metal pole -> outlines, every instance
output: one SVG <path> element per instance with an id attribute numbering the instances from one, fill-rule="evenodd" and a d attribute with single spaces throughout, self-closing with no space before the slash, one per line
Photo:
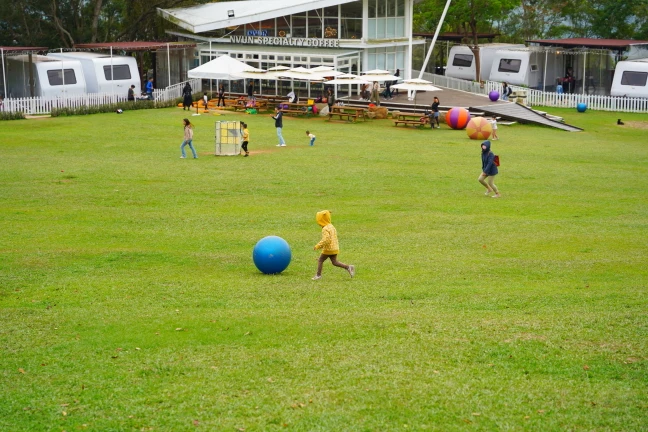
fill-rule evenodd
<path id="1" fill-rule="evenodd" d="M 429 49 L 425 59 L 418 78 L 422 78 L 424 72 L 426 68 L 430 58 L 433 50 L 441 28 L 443 24 L 445 17 L 450 5 L 451 0 L 447 0 L 447 1 L 442 14 L 439 22 L 436 29 Z"/>
<path id="2" fill-rule="evenodd" d="M 544 68 L 543 87 L 543 92 L 547 91 L 546 90 L 545 88 L 546 86 L 546 79 L 547 69 L 548 53 L 548 49 L 545 49 L 545 61 Z"/>
<path id="3" fill-rule="evenodd" d="M 61 61 L 62 82 L 62 86 L 63 96 L 65 96 L 65 84 L 64 73 L 64 69 L 63 58 Z M 63 54 L 63 50 L 61 47 L 60 52 L 61 50 L 61 54 Z"/>
<path id="4" fill-rule="evenodd" d="M 412 77 L 412 58 L 413 36 L 412 37 L 413 29 L 413 6 L 414 0 L 409 0 L 408 17 L 408 23 L 409 21 L 408 27 L 409 31 L 408 48 L 407 64 L 407 68 L 405 72 L 406 78 L 409 79 Z"/>
<path id="5" fill-rule="evenodd" d="M 587 51 L 584 51 L 584 56 L 583 73 L 582 86 L 582 90 L 583 94 L 585 94 L 586 80 L 587 82 L 586 75 L 586 67 Z"/>
<path id="6" fill-rule="evenodd" d="M 111 72 L 111 103 L 113 98 L 114 100 L 114 86 L 113 88 L 114 78 L 113 59 L 113 48 L 114 47 L 110 46 L 110 52 Z"/>
<path id="7" fill-rule="evenodd" d="M 167 87 L 171 86 L 171 73 L 170 54 L 170 47 L 168 42 L 167 44 L 167 52 L 168 70 L 168 83 Z"/>
<path id="8" fill-rule="evenodd" d="M 3 97 L 5 98 L 7 97 L 6 84 L 6 75 L 4 61 L 4 49 L 2 48 L 0 48 L 0 53 L 2 65 L 3 80 L 3 84 L 4 90 Z"/>
<path id="9" fill-rule="evenodd" d="M 209 45 L 209 49 L 210 53 L 209 58 L 211 62 L 212 59 L 212 42 L 210 38 Z M 210 79 L 210 95 L 214 94 L 213 93 L 212 84 L 212 81 L 214 80 Z M 218 80 L 217 83 L 217 87 L 219 83 L 219 81 Z"/>

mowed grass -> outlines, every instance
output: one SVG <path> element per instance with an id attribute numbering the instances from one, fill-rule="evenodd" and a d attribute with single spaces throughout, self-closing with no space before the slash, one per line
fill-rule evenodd
<path id="1" fill-rule="evenodd" d="M 551 110 L 586 132 L 572 133 L 532 126 L 500 127 L 493 149 L 503 162 L 497 180 L 503 199 L 486 198 L 477 180 L 481 167 L 479 142 L 469 140 L 463 131 L 395 128 L 389 120 L 345 125 L 316 119 L 285 119 L 286 148 L 278 148 L 273 120 L 267 115 L 192 116 L 199 159 L 179 159 L 183 111 L 168 109 L 0 123 L 0 431 L 240 430 L 257 431 L 536 430 L 635 431 L 648 429 L 648 226 L 648 142 L 645 129 L 615 125 L 618 116 L 627 121 L 648 121 L 647 115 Z M 314 213 L 329 208 L 341 242 L 340 261 L 357 265 L 356 279 L 326 263 L 321 281 L 313 281 L 317 254 L 311 249 L 321 236 Z M 266 235 L 280 235 L 291 244 L 294 259 L 286 271 L 273 277 L 260 274 L 250 260 L 254 244 Z M 214 121 L 240 119 L 249 122 L 251 157 L 213 157 Z M 316 146 L 308 147 L 307 128 L 317 135 Z"/>

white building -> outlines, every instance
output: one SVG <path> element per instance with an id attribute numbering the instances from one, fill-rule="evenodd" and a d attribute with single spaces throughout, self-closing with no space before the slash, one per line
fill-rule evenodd
<path id="1" fill-rule="evenodd" d="M 384 69 L 393 72 L 400 68 L 402 78 L 410 78 L 411 72 L 412 44 L 423 44 L 422 40 L 412 40 L 412 25 L 413 5 L 417 0 L 247 0 L 241 1 L 211 3 L 187 8 L 158 10 L 161 16 L 185 30 L 168 33 L 200 42 L 197 48 L 198 65 L 225 54 L 265 70 L 278 66 L 299 67 L 333 66 L 338 71 L 355 74 L 374 69 Z"/>

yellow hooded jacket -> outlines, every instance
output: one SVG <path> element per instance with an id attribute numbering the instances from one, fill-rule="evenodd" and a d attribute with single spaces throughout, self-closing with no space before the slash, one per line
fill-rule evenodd
<path id="1" fill-rule="evenodd" d="M 330 211 L 326 210 L 316 213 L 316 220 L 319 225 L 322 226 L 322 239 L 315 247 L 315 249 L 322 249 L 322 253 L 325 255 L 337 255 L 339 252 L 339 244 L 336 229 L 331 223 L 331 216 Z"/>

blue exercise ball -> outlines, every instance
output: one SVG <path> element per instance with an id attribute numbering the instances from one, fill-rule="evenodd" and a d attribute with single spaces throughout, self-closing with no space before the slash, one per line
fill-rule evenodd
<path id="1" fill-rule="evenodd" d="M 585 103 L 578 103 L 577 106 L 577 111 L 581 113 L 585 112 L 587 109 L 587 104 Z"/>
<path id="2" fill-rule="evenodd" d="M 291 260 L 291 250 L 289 245 L 283 238 L 276 236 L 267 236 L 258 241 L 253 250 L 253 260 L 256 267 L 264 274 L 275 274 L 280 273 L 287 268 Z"/>

